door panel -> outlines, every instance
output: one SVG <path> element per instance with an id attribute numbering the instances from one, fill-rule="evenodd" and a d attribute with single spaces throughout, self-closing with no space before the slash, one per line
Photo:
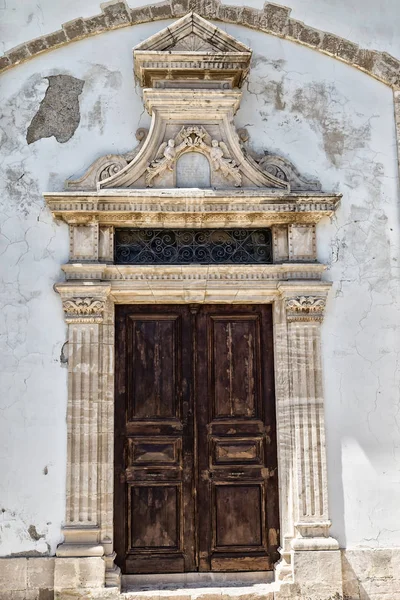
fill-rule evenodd
<path id="1" fill-rule="evenodd" d="M 116 404 L 116 420 L 115 541 L 118 563 L 125 573 L 177 572 L 194 570 L 193 434 L 193 425 L 191 389 L 192 369 L 190 347 L 191 337 L 188 311 L 182 307 L 117 307 L 117 319 Z"/>
<path id="2" fill-rule="evenodd" d="M 200 473 L 198 489 L 199 507 L 200 553 L 199 570 L 206 571 L 266 570 L 271 569 L 277 558 L 278 513 L 277 474 L 273 380 L 272 331 L 271 306 L 210 306 L 201 307 L 197 322 L 198 384 L 197 388 L 198 410 L 199 469 Z"/>
<path id="3" fill-rule="evenodd" d="M 215 549 L 229 550 L 233 547 L 240 546 L 244 548 L 262 548 L 263 535 L 262 530 L 262 491 L 259 485 L 237 484 L 233 485 L 215 485 L 215 538 L 214 545 Z"/>
<path id="4" fill-rule="evenodd" d="M 178 383 L 179 377 L 176 371 L 180 364 L 179 356 L 180 348 L 178 340 L 179 317 L 159 315 L 156 317 L 138 316 L 130 316 L 129 343 L 132 353 L 131 376 L 128 380 L 129 420 L 160 418 L 179 418 L 179 390 Z"/>
<path id="5" fill-rule="evenodd" d="M 130 548 L 179 548 L 179 531 L 177 515 L 179 515 L 179 501 L 180 491 L 177 486 L 165 485 L 140 485 L 135 484 L 130 486 L 130 497 L 131 501 L 129 511 L 134 517 L 130 522 Z"/>
<path id="6" fill-rule="evenodd" d="M 234 320 L 224 316 L 218 317 L 212 316 L 209 325 L 211 329 L 211 374 L 213 379 L 211 383 L 213 400 L 212 407 L 214 417 L 256 417 L 259 394 L 256 388 L 258 382 L 256 361 L 258 341 L 257 337 L 258 331 L 255 320 Z"/>
<path id="7" fill-rule="evenodd" d="M 278 558 L 277 551 L 279 532 L 272 342 L 272 313 L 269 305 L 255 306 L 142 306 L 117 306 L 116 313 L 115 511 L 115 546 L 118 563 L 124 573 L 148 573 L 152 572 L 268 570 Z"/>

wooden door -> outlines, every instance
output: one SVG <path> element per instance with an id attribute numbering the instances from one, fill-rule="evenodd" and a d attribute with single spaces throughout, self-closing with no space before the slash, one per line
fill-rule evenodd
<path id="1" fill-rule="evenodd" d="M 211 306 L 203 306 L 198 315 L 197 326 L 198 372 L 197 383 L 199 464 L 198 504 L 199 508 L 198 526 L 199 530 L 199 571 L 244 571 L 271 570 L 277 557 L 279 523 L 273 370 L 272 312 L 270 305 L 252 306 Z"/>
<path id="2" fill-rule="evenodd" d="M 277 559 L 279 521 L 273 380 L 272 312 L 270 305 L 228 306 L 152 306 L 117 306 L 116 317 L 115 476 L 114 533 L 117 562 L 125 573 L 161 573 L 191 571 L 224 571 L 269 570 Z"/>
<path id="3" fill-rule="evenodd" d="M 185 306 L 118 306 L 116 312 L 115 483 L 114 526 L 117 562 L 124 573 L 145 573 L 194 571 L 195 567 L 194 554 L 193 446 L 192 365 L 190 314 Z"/>

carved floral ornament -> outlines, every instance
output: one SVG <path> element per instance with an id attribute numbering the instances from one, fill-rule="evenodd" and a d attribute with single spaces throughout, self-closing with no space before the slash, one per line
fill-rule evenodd
<path id="1" fill-rule="evenodd" d="M 91 297 L 74 297 L 63 301 L 63 307 L 66 323 L 97 323 L 102 322 L 104 309 L 105 309 L 105 300 L 96 299 Z"/>
<path id="2" fill-rule="evenodd" d="M 326 297 L 312 296 L 301 295 L 301 296 L 286 298 L 285 304 L 286 302 L 287 320 L 290 321 L 322 321 L 326 304 Z"/>

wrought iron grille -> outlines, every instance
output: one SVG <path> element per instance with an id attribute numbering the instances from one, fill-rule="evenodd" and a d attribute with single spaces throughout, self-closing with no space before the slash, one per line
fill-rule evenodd
<path id="1" fill-rule="evenodd" d="M 252 264 L 265 264 L 272 263 L 271 229 L 140 229 L 122 228 L 115 231 L 115 264 L 122 264 Z"/>

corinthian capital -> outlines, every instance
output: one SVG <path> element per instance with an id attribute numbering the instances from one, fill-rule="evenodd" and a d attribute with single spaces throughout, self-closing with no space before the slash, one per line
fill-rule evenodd
<path id="1" fill-rule="evenodd" d="M 101 323 L 103 319 L 103 314 L 105 306 L 105 301 L 102 299 L 98 299 L 90 297 L 72 297 L 74 298 L 67 299 L 63 301 L 63 306 L 66 323 Z"/>
<path id="2" fill-rule="evenodd" d="M 106 302 L 111 286 L 99 284 L 96 285 L 72 284 L 68 282 L 55 285 L 56 291 L 61 295 L 65 321 L 69 324 L 91 324 L 102 323 L 104 314 L 106 307 Z"/>
<path id="3" fill-rule="evenodd" d="M 313 295 L 297 295 L 299 296 L 287 297 L 285 300 L 287 315 L 287 319 L 289 322 L 298 321 L 322 321 L 326 304 L 326 297 Z"/>

